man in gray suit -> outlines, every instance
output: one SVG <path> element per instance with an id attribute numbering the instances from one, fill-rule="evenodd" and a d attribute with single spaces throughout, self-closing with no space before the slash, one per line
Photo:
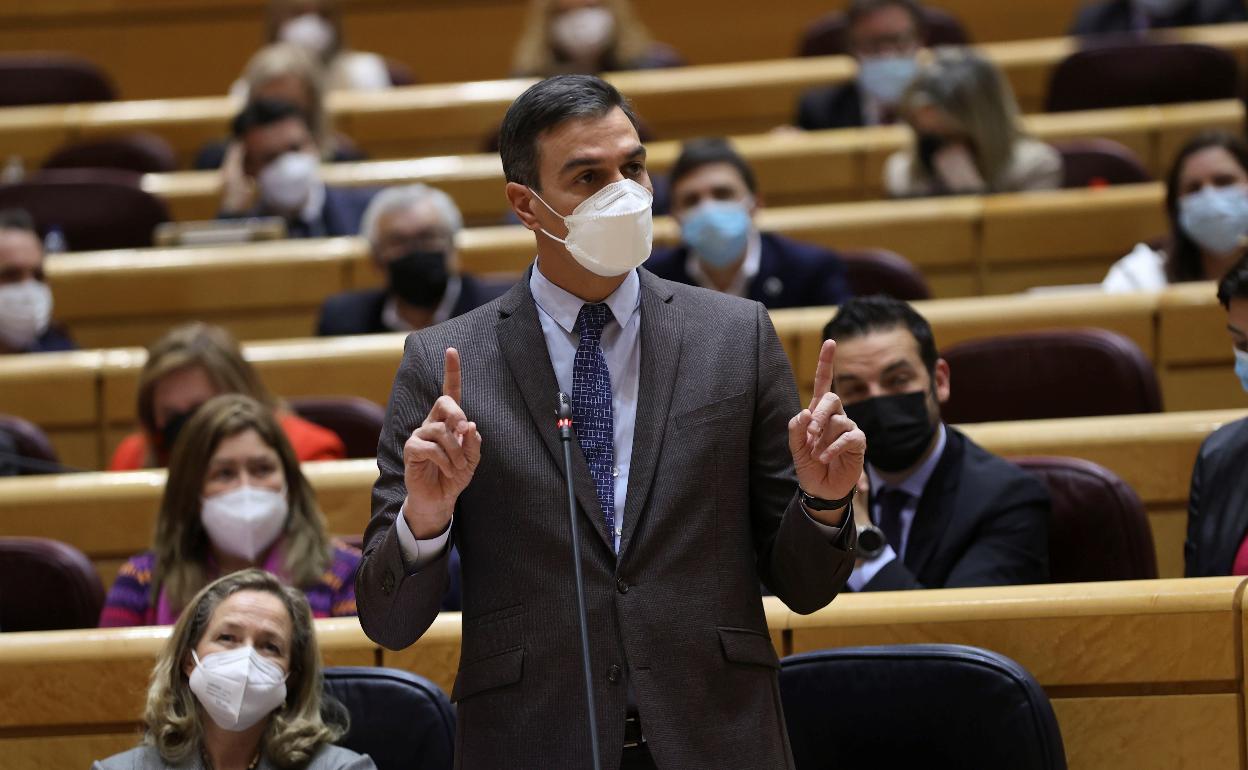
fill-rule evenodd
<path id="1" fill-rule="evenodd" d="M 564 76 L 541 81 L 517 99 L 506 115 L 499 143 L 512 211 L 536 237 L 537 262 L 511 292 L 479 309 L 408 337 L 377 455 L 380 469 L 357 587 L 360 621 L 369 637 L 394 650 L 414 643 L 433 621 L 446 586 L 449 542 L 452 537 L 462 558 L 464 618 L 460 665 L 453 695 L 458 704 L 457 767 L 468 769 L 590 767 L 570 536 L 556 408 L 560 391 L 571 395 L 576 431 L 572 472 L 578 508 L 598 730 L 604 768 L 791 768 L 772 647 L 758 589 L 760 579 L 796 612 L 811 613 L 831 602 L 853 568 L 856 537 L 849 500 L 864 463 L 865 439 L 830 391 L 836 343 L 828 341 L 821 352 L 812 404 L 799 412 L 793 375 L 765 311 L 760 304 L 659 279 L 638 267 L 650 253 L 652 188 L 632 111 L 615 88 L 592 76 Z"/>

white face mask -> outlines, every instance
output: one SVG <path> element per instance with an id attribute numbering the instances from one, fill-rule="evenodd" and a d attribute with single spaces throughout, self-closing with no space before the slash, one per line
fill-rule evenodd
<path id="1" fill-rule="evenodd" d="M 569 216 L 562 216 L 531 189 L 531 194 L 563 221 L 569 230 L 566 239 L 560 239 L 542 228 L 541 232 L 564 245 L 576 261 L 587 270 L 603 277 L 620 276 L 641 265 L 650 256 L 652 245 L 652 194 L 637 182 L 626 179 L 606 186 L 577 206 Z"/>
<path id="2" fill-rule="evenodd" d="M 568 55 L 577 58 L 589 58 L 601 55 L 611 44 L 615 31 L 615 19 L 611 11 L 603 7 L 586 7 L 562 13 L 551 22 L 550 34 L 555 45 Z"/>
<path id="3" fill-rule="evenodd" d="M 335 41 L 334 27 L 318 13 L 306 13 L 285 21 L 280 28 L 278 36 L 281 41 L 299 46 L 318 57 L 324 57 L 332 47 Z"/>
<path id="4" fill-rule="evenodd" d="M 864 58 L 860 61 L 858 80 L 863 90 L 873 98 L 888 106 L 896 105 L 917 73 L 917 61 L 914 56 L 894 55 Z"/>
<path id="5" fill-rule="evenodd" d="M 211 719 L 222 729 L 238 732 L 246 730 L 255 725 L 284 703 L 287 695 L 286 681 L 287 675 L 278 664 L 264 658 L 249 645 L 206 655 L 202 661 L 192 649 L 192 656 L 196 665 L 189 679 L 189 687 Z"/>
<path id="6" fill-rule="evenodd" d="M 201 521 L 212 543 L 223 552 L 251 562 L 272 545 L 284 528 L 288 515 L 287 491 L 284 486 L 280 492 L 245 485 L 202 499 Z"/>
<path id="7" fill-rule="evenodd" d="M 0 286 L 0 339 L 7 348 L 17 351 L 27 350 L 46 332 L 50 323 L 52 308 L 52 297 L 50 289 L 46 283 L 33 279 Z"/>
<path id="8" fill-rule="evenodd" d="M 292 151 L 283 154 L 263 168 L 257 178 L 260 198 L 267 209 L 288 216 L 298 214 L 307 203 L 313 189 L 319 182 L 319 159 L 309 152 Z"/>
<path id="9" fill-rule="evenodd" d="M 1238 185 L 1230 185 L 1222 187 L 1206 187 L 1183 196 L 1179 201 L 1179 225 L 1201 248 L 1218 255 L 1229 256 L 1234 254 L 1248 232 L 1248 186 Z"/>

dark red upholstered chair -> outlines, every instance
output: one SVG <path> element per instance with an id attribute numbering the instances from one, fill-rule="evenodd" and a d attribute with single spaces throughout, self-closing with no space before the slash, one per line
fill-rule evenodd
<path id="1" fill-rule="evenodd" d="M 62 542 L 39 538 L 15 537 L 0 537 L 0 630 L 6 632 L 88 628 L 97 627 L 104 598 L 104 590 L 94 566 L 80 550 Z"/>
<path id="2" fill-rule="evenodd" d="M 838 252 L 844 261 L 848 283 L 855 296 L 867 296 L 881 294 L 908 301 L 927 299 L 932 295 L 922 274 L 914 265 L 900 255 L 884 249 L 862 249 L 858 250 L 843 250 Z"/>
<path id="3" fill-rule="evenodd" d="M 1063 164 L 1063 188 L 1071 188 L 1151 182 L 1153 178 L 1134 152 L 1120 143 L 1106 139 L 1079 139 L 1052 144 L 1061 153 Z"/>
<path id="4" fill-rule="evenodd" d="M 1236 98 L 1239 94 L 1236 60 L 1229 52 L 1206 45 L 1181 43 L 1134 44 L 1097 46 L 1071 54 L 1056 67 L 1051 77 L 1046 109 L 1051 112 L 1087 110 L 1143 105 L 1179 103 Z"/>
<path id="5" fill-rule="evenodd" d="M 375 458 L 385 415 L 384 408 L 369 400 L 353 396 L 309 397 L 287 399 L 286 404 L 300 417 L 336 433 L 345 444 L 347 458 Z"/>
<path id="6" fill-rule="evenodd" d="M 0 55 L 0 106 L 11 106 L 110 101 L 116 98 L 115 89 L 106 74 L 94 64 L 78 56 L 53 53 L 16 53 Z"/>
<path id="7" fill-rule="evenodd" d="M 951 370 L 951 399 L 940 408 L 944 419 L 952 424 L 1008 420 L 1047 419 L 1088 416 L 1161 412 L 1162 403 L 1155 370 L 1136 344 L 1122 335 L 1102 329 L 1062 329 L 1007 335 L 963 342 L 941 351 Z"/>
<path id="8" fill-rule="evenodd" d="M 1152 533 L 1143 504 L 1134 490 L 1115 474 L 1100 465 L 1082 459 L 1063 457 L 1019 457 L 1011 460 L 1044 481 L 1052 498 L 1052 517 L 1049 530 L 1050 582 L 1059 583 L 1144 579 L 1155 579 L 1158 573 Z"/>
<path id="9" fill-rule="evenodd" d="M 170 218 L 164 202 L 139 188 L 139 174 L 112 169 L 57 169 L 44 171 L 20 183 L 0 186 L 0 209 L 14 207 L 29 210 L 42 234 L 55 227 L 61 230 L 69 249 L 76 251 L 145 247 L 152 246 L 154 227 Z"/>
<path id="10" fill-rule="evenodd" d="M 0 432 L 11 437 L 17 458 L 0 458 L 0 467 L 7 465 L 16 466 L 18 475 L 30 475 L 59 472 L 59 457 L 44 431 L 36 425 L 20 417 L 0 414 Z"/>
<path id="11" fill-rule="evenodd" d="M 803 33 L 799 46 L 799 55 L 805 57 L 847 54 L 847 29 L 845 13 L 833 12 L 822 17 L 809 25 Z M 960 21 L 949 12 L 928 6 L 924 11 L 926 26 L 924 45 L 928 47 L 947 45 L 967 45 L 970 41 L 969 36 Z"/>
<path id="12" fill-rule="evenodd" d="M 418 81 L 411 67 L 402 61 L 388 57 L 383 57 L 392 87 L 393 86 L 397 87 L 415 85 Z"/>
<path id="13" fill-rule="evenodd" d="M 77 142 L 62 146 L 43 162 L 43 169 L 119 169 L 142 173 L 156 173 L 176 171 L 177 161 L 174 151 L 167 141 L 155 134 L 144 132 L 134 132 L 105 138 Z"/>

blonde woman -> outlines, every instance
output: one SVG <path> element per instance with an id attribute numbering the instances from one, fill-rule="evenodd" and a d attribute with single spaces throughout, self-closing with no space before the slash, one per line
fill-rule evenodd
<path id="1" fill-rule="evenodd" d="M 636 14 L 629 0 L 531 0 L 525 25 L 514 56 L 513 71 L 514 75 L 545 77 L 558 74 L 593 74 L 611 71 L 672 67 L 684 64 L 681 58 L 672 48 L 655 42 Z"/>
<path id="2" fill-rule="evenodd" d="M 302 770 L 376 770 L 370 758 L 331 744 L 346 732 L 347 725 L 325 721 L 324 713 L 343 713 L 343 709 L 324 709 L 321 659 L 308 603 L 299 591 L 286 587 L 262 570 L 248 569 L 223 577 L 197 592 L 173 630 L 153 669 L 144 714 L 146 732 L 142 746 L 93 764 L 93 770 L 158 770 L 162 768 L 228 770 L 288 768 Z"/>
<path id="3" fill-rule="evenodd" d="M 137 409 L 141 430 L 126 437 L 117 448 L 110 463 L 110 470 L 119 471 L 166 465 L 178 432 L 198 407 L 212 397 L 226 393 L 242 393 L 273 410 L 300 461 L 343 459 L 346 448 L 336 434 L 302 419 L 285 409 L 264 386 L 254 368 L 244 359 L 236 341 L 222 328 L 197 322 L 175 328 L 149 347 L 147 360 L 139 377 Z"/>
<path id="4" fill-rule="evenodd" d="M 901 99 L 901 116 L 914 132 L 913 145 L 888 157 L 884 171 L 884 187 L 893 198 L 957 194 L 974 194 L 1056 189 L 1062 182 L 1062 160 L 1057 150 L 1024 134 L 1020 124 L 1017 104 L 1009 85 L 995 66 L 969 49 L 938 49 L 931 62 L 924 66 Z"/>
<path id="5" fill-rule="evenodd" d="M 199 590 L 217 576 L 258 565 L 305 592 L 316 617 L 356 615 L 354 579 L 361 558 L 360 551 L 327 536 L 325 519 L 287 439 L 268 407 L 244 395 L 222 395 L 204 404 L 187 425 L 173 453 L 158 517 L 152 549 L 127 560 L 110 590 L 101 615 L 101 626 L 161 625 L 174 623 Z"/>

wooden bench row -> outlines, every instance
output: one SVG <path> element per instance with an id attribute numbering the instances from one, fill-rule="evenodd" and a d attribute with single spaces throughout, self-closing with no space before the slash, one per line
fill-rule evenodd
<path id="1" fill-rule="evenodd" d="M 1070 770 L 1148 770 L 1198 766 L 1204 770 L 1243 770 L 1245 766 L 1244 676 L 1245 578 L 1220 578 L 842 595 L 823 611 L 799 617 L 774 598 L 765 599 L 768 622 L 779 655 L 840 646 L 909 643 L 957 643 L 981 646 L 1012 657 L 1033 674 L 1049 695 L 1060 725 Z M 168 635 L 168 627 L 4 634 L 0 643 L 0 748 L 8 768 L 85 767 L 93 760 L 136 744 L 145 685 L 154 659 Z M 390 666 L 422 673 L 449 691 L 459 662 L 460 614 L 444 613 L 420 641 L 401 653 L 384 650 L 367 639 L 353 618 L 315 622 L 326 665 Z"/>
<path id="2" fill-rule="evenodd" d="M 784 134 L 771 133 L 734 137 L 733 142 L 757 173 L 761 194 L 771 207 L 883 198 L 883 166 L 889 155 L 910 143 L 910 130 L 901 126 L 873 127 Z M 1099 138 L 1116 140 L 1136 153 L 1155 178 L 1162 179 L 1179 148 L 1196 132 L 1217 128 L 1237 133 L 1244 128 L 1244 104 L 1236 100 L 1025 116 L 1027 129 L 1046 142 Z M 469 224 L 495 224 L 508 213 L 501 162 L 496 153 L 330 164 L 321 170 L 328 185 L 355 187 L 374 187 L 421 182 L 441 188 L 453 197 Z M 166 201 L 175 220 L 213 219 L 219 207 L 220 179 L 216 172 L 185 171 L 167 174 L 147 174 L 142 187 Z M 680 151 L 680 141 L 660 141 L 647 144 L 650 172 L 661 174 L 669 171 Z"/>
<path id="3" fill-rule="evenodd" d="M 856 75 L 856 64 L 847 56 L 691 66 L 669 70 L 614 73 L 607 77 L 634 101 L 638 112 L 659 138 L 678 139 L 703 135 L 736 135 L 762 132 L 792 120 L 801 94 L 809 88 L 848 81 Z M 338 127 L 374 158 L 398 158 L 479 151 L 487 135 L 496 129 L 508 105 L 533 81 L 513 79 L 410 86 L 383 92 L 346 92 L 333 94 L 328 103 Z M 170 142 L 184 164 L 204 142 L 220 139 L 240 104 L 226 96 L 0 109 L 0 146 L 35 166 L 51 151 L 68 142 L 131 130 L 155 131 Z M 986 44 L 981 50 L 1008 75 L 1024 112 L 1041 112 L 1052 69 L 1080 45 L 1074 38 L 1048 38 L 1028 41 Z M 1243 63 L 1248 60 L 1248 23 L 1168 31 L 1165 38 L 1205 42 L 1231 51 Z"/>

